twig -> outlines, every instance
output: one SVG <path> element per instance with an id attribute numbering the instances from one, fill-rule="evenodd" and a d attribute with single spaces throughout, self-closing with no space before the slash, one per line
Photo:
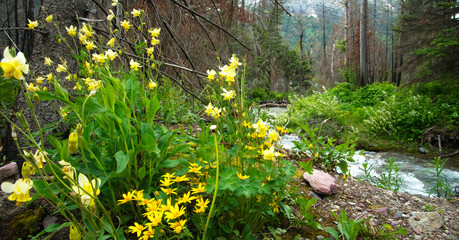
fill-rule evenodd
<path id="1" fill-rule="evenodd" d="M 205 17 L 193 10 L 180 3 L 179 3 L 175 0 L 170 0 L 173 2 L 177 5 L 187 10 L 191 13 L 196 15 L 197 16 L 208 22 L 214 26 L 220 29 L 230 36 L 242 46 L 248 50 L 251 51 L 253 51 L 248 47 L 232 34 L 229 31 L 217 24 Z"/>
<path id="2" fill-rule="evenodd" d="M 13 30 L 30 30 L 44 34 L 46 34 L 48 33 L 40 30 L 34 29 L 29 29 L 26 27 L 11 27 L 9 28 L 0 28 L 0 31 Z"/>
<path id="3" fill-rule="evenodd" d="M 274 0 L 276 4 L 278 4 L 287 15 L 292 16 L 294 15 L 292 14 L 285 9 L 283 5 L 278 2 L 278 0 Z"/>

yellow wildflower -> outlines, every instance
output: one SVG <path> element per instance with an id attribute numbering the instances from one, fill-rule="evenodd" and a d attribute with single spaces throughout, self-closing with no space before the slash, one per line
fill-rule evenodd
<path id="1" fill-rule="evenodd" d="M 73 89 L 76 90 L 80 90 L 83 88 L 81 86 L 77 81 Z"/>
<path id="2" fill-rule="evenodd" d="M 38 84 L 42 84 L 44 80 L 44 78 L 40 76 L 36 78 L 36 83 Z"/>
<path id="3" fill-rule="evenodd" d="M 193 194 L 205 193 L 204 192 L 206 191 L 204 186 L 202 186 L 202 183 L 198 183 L 200 184 L 195 188 L 192 188 L 191 190 Z"/>
<path id="4" fill-rule="evenodd" d="M 247 175 L 242 175 L 242 174 L 238 172 L 236 173 L 239 179 L 241 180 L 245 180 L 246 179 L 250 177 Z"/>
<path id="5" fill-rule="evenodd" d="M 154 46 L 158 45 L 160 42 L 160 40 L 156 38 L 153 37 L 151 41 L 151 45 Z"/>
<path id="6" fill-rule="evenodd" d="M 105 63 L 107 57 L 103 54 L 99 54 L 93 53 L 92 55 L 92 59 L 96 62 L 102 65 L 104 63 Z"/>
<path id="7" fill-rule="evenodd" d="M 138 71 L 139 69 L 137 68 L 142 67 L 139 65 L 141 64 L 137 62 L 132 59 L 130 61 L 130 68 L 134 70 L 134 71 Z"/>
<path id="8" fill-rule="evenodd" d="M 154 50 L 154 47 L 150 47 L 148 48 L 147 49 L 147 53 L 149 56 L 153 54 Z"/>
<path id="9" fill-rule="evenodd" d="M 146 223 L 147 227 L 147 230 L 144 231 L 142 237 L 143 240 L 150 239 L 148 238 L 153 238 L 155 233 L 155 229 L 152 229 L 152 226 L 147 224 Z"/>
<path id="10" fill-rule="evenodd" d="M 185 228 L 185 224 L 187 220 L 180 220 L 179 222 L 171 223 L 169 223 L 171 228 L 175 231 L 174 232 L 178 234 L 179 233 Z"/>
<path id="11" fill-rule="evenodd" d="M 58 64 L 58 67 L 56 69 L 57 72 L 65 72 L 67 71 L 67 67 L 65 62 L 62 64 Z"/>
<path id="12" fill-rule="evenodd" d="M 112 62 L 118 55 L 118 53 L 111 50 L 112 49 L 107 49 L 109 50 L 105 51 L 105 57 L 110 59 Z"/>
<path id="13" fill-rule="evenodd" d="M 185 176 L 187 175 L 182 175 L 184 176 L 179 176 L 175 177 L 175 180 L 173 181 L 178 182 L 185 182 L 191 180 Z"/>
<path id="14" fill-rule="evenodd" d="M 232 99 L 235 94 L 235 91 L 234 90 L 228 91 L 224 88 L 221 89 L 224 91 L 221 95 L 225 97 L 224 98 L 223 100 L 228 100 Z"/>
<path id="15" fill-rule="evenodd" d="M 119 200 L 118 201 L 118 205 L 120 205 L 128 202 L 132 200 L 133 200 L 134 196 L 134 192 L 129 192 L 126 194 L 122 194 L 123 199 Z"/>
<path id="16" fill-rule="evenodd" d="M 141 237 L 139 236 L 142 235 L 142 231 L 147 227 L 141 226 L 143 225 L 136 223 L 138 222 L 134 222 L 134 226 L 129 226 L 129 232 L 132 233 L 137 234 L 137 237 Z"/>
<path id="17" fill-rule="evenodd" d="M 182 206 L 181 209 L 177 203 L 173 206 L 171 206 L 169 211 L 164 213 L 165 215 L 164 219 L 165 218 L 168 221 L 178 218 L 184 214 L 185 214 L 185 207 Z"/>
<path id="18" fill-rule="evenodd" d="M 141 10 L 133 9 L 131 12 L 131 14 L 135 17 L 139 17 L 141 14 Z"/>
<path id="19" fill-rule="evenodd" d="M 79 186 L 72 186 L 73 191 L 78 194 L 81 198 L 81 202 L 86 206 L 94 206 L 95 202 L 94 203 L 94 198 L 95 196 L 100 194 L 100 190 L 99 189 L 101 181 L 99 178 L 95 179 L 91 179 L 91 183 L 88 179 L 82 172 L 78 176 L 78 182 Z"/>
<path id="20" fill-rule="evenodd" d="M 43 168 L 43 163 L 47 161 L 45 159 L 45 155 L 47 155 L 47 153 L 45 152 L 43 152 L 37 149 L 34 155 L 33 154 L 33 158 L 38 169 L 39 168 Z"/>
<path id="21" fill-rule="evenodd" d="M 35 29 L 33 28 L 38 27 L 38 21 L 31 21 L 29 18 L 28 21 L 29 23 L 27 25 L 29 30 L 30 29 Z"/>
<path id="22" fill-rule="evenodd" d="M 207 79 L 208 77 L 209 81 L 216 79 L 215 78 L 216 71 L 212 69 L 213 70 L 207 70 L 207 75 L 208 73 Z"/>
<path id="23" fill-rule="evenodd" d="M 107 43 L 106 45 L 113 48 L 115 44 L 115 38 L 111 38 Z"/>
<path id="24" fill-rule="evenodd" d="M 123 30 L 127 31 L 129 30 L 131 26 L 129 22 L 130 21 L 124 20 L 121 22 L 121 26 L 125 29 Z"/>
<path id="25" fill-rule="evenodd" d="M 75 168 L 71 166 L 71 164 L 63 160 L 62 160 L 58 162 L 58 163 L 63 166 L 62 170 L 65 175 L 67 175 L 63 178 L 74 179 Z"/>
<path id="26" fill-rule="evenodd" d="M 18 52 L 16 56 L 12 57 L 9 50 L 9 47 L 6 47 L 4 51 L 4 58 L 0 61 L 0 66 L 4 72 L 4 77 L 9 78 L 13 77 L 17 79 L 24 79 L 23 73 L 28 75 L 29 70 L 29 66 L 30 65 L 26 64 L 26 60 L 23 53 L 22 52 Z"/>
<path id="27" fill-rule="evenodd" d="M 53 18 L 53 15 L 49 15 L 45 20 L 49 23 L 51 23 Z"/>
<path id="28" fill-rule="evenodd" d="M 175 191 L 178 189 L 176 188 L 160 188 L 165 194 L 166 192 L 166 195 L 174 194 L 177 195 L 177 193 Z"/>
<path id="29" fill-rule="evenodd" d="M 147 31 L 149 32 L 152 38 L 155 38 L 159 36 L 161 29 L 162 28 L 155 28 L 152 30 Z"/>
<path id="30" fill-rule="evenodd" d="M 77 28 L 75 26 L 71 25 L 70 27 L 65 27 L 69 36 L 74 37 L 76 34 Z"/>
<path id="31" fill-rule="evenodd" d="M 108 17 L 107 15 L 107 20 L 110 21 L 114 19 L 115 17 L 115 16 L 112 10 L 110 8 L 109 13 Z"/>
<path id="32" fill-rule="evenodd" d="M 157 87 L 157 84 L 158 83 L 154 82 L 150 79 L 148 86 L 150 89 L 151 90 L 152 90 Z"/>
<path id="33" fill-rule="evenodd" d="M 31 200 L 32 199 L 30 196 L 29 191 L 32 187 L 33 182 L 29 179 L 21 179 L 23 178 L 16 180 L 15 184 L 8 182 L 3 182 L 1 185 L 1 190 L 6 193 L 13 193 L 7 198 L 11 201 L 16 201 L 18 206 L 19 205 L 23 202 L 27 202 Z"/>
<path id="34" fill-rule="evenodd" d="M 188 192 L 184 194 L 183 195 L 182 197 L 178 199 L 178 204 L 185 203 L 191 203 L 192 199 L 193 200 L 197 198 L 194 196 L 189 196 L 191 195 L 191 191 Z"/>
<path id="35" fill-rule="evenodd" d="M 94 50 L 92 49 L 96 48 L 94 45 L 93 41 L 85 41 L 84 44 L 86 45 L 86 49 L 89 51 Z"/>
<path id="36" fill-rule="evenodd" d="M 162 222 L 162 218 L 164 211 L 156 211 L 152 212 L 149 212 L 153 214 L 149 214 L 147 217 L 150 222 L 150 223 L 145 224 L 148 226 L 153 226 L 153 227 L 157 226 Z"/>
<path id="37" fill-rule="evenodd" d="M 51 81 L 53 78 L 53 73 L 51 73 L 47 74 L 47 78 L 46 76 L 47 81 Z"/>
<path id="38" fill-rule="evenodd" d="M 33 86 L 35 85 L 33 83 L 27 84 L 26 82 L 26 87 L 29 92 L 41 91 L 39 90 L 41 89 L 37 86 Z"/>

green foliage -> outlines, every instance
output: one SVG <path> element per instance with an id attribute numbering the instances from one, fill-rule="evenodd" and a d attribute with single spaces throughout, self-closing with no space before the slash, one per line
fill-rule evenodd
<path id="1" fill-rule="evenodd" d="M 364 179 L 370 183 L 375 185 L 383 189 L 395 191 L 395 192 L 399 190 L 401 186 L 402 181 L 400 177 L 400 166 L 393 161 L 390 157 L 387 161 L 387 164 L 379 175 L 380 176 L 374 177 L 372 176 L 373 168 L 372 164 L 364 163 L 362 164 L 362 168 L 365 174 Z"/>
<path id="2" fill-rule="evenodd" d="M 340 240 L 338 239 L 354 240 L 358 237 L 364 223 L 365 222 L 371 218 L 353 220 L 355 219 L 349 219 L 346 214 L 345 210 L 343 209 L 340 218 L 335 212 L 331 211 L 330 212 L 336 219 L 338 221 L 337 225 L 338 231 L 336 229 L 329 227 L 324 228 L 324 230 L 331 234 L 335 240 Z"/>
<path id="3" fill-rule="evenodd" d="M 372 136 L 376 136 L 384 138 L 391 138 L 395 137 L 407 141 L 420 138 L 423 130 L 430 126 L 435 120 L 430 101 L 428 98 L 418 95 L 414 95 L 412 91 L 404 91 L 392 96 L 386 100 L 381 102 L 377 106 L 366 108 L 369 118 L 363 121 L 368 126 L 368 131 Z"/>
<path id="4" fill-rule="evenodd" d="M 307 123 L 301 127 L 306 134 L 306 136 L 300 135 L 303 141 L 299 142 L 294 141 L 295 147 L 293 148 L 297 150 L 301 153 L 303 153 L 308 156 L 313 158 L 315 162 L 327 170 L 334 170 L 337 165 L 343 173 L 348 173 L 348 162 L 352 162 L 355 160 L 351 157 L 354 155 L 355 148 L 354 150 L 355 145 L 348 141 L 344 143 L 336 145 L 335 143 L 336 139 L 327 138 L 320 135 L 320 128 L 315 128 L 313 129 L 309 127 L 308 123 Z"/>
<path id="5" fill-rule="evenodd" d="M 445 163 L 449 160 L 447 158 L 442 160 L 441 157 L 438 157 L 433 159 L 429 165 L 429 166 L 433 168 L 425 171 L 428 173 L 432 176 L 432 178 L 430 190 L 429 194 L 434 194 L 438 197 L 440 197 L 449 198 L 453 196 L 453 191 L 450 184 L 449 185 L 447 177 L 443 174 L 443 172 Z"/>
<path id="6" fill-rule="evenodd" d="M 392 229 L 391 225 L 389 224 L 385 224 L 379 228 L 375 228 L 371 222 L 366 222 L 363 224 L 362 231 L 361 229 L 362 234 L 361 235 L 366 239 L 365 237 L 369 237 L 372 239 L 391 240 L 395 240 L 400 239 L 401 236 L 407 234 L 407 230 L 399 226 L 396 230 Z"/>
<path id="7" fill-rule="evenodd" d="M 272 91 L 266 88 L 260 87 L 255 87 L 257 88 L 250 89 L 248 93 L 249 98 L 257 102 L 264 101 L 278 101 L 287 100 L 288 98 L 288 93 L 284 92 L 282 92 Z"/>

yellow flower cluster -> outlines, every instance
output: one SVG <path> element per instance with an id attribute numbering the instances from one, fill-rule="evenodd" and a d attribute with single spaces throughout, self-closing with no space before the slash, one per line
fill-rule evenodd
<path id="1" fill-rule="evenodd" d="M 214 119 L 218 119 L 220 116 L 220 112 L 221 114 L 222 109 L 215 107 L 212 106 L 212 103 L 209 103 L 208 107 L 207 105 L 206 108 L 205 113 L 209 116 L 213 117 Z"/>
<path id="2" fill-rule="evenodd" d="M 252 124 L 249 122 L 243 121 L 242 125 L 248 129 L 252 129 L 255 131 L 246 133 L 248 137 L 257 140 L 262 140 L 264 145 L 267 149 L 265 150 L 262 145 L 260 153 L 264 160 L 273 160 L 278 157 L 283 155 L 275 151 L 274 144 L 280 140 L 280 135 L 289 132 L 283 127 L 276 127 L 276 129 L 271 129 L 269 124 L 260 119 L 256 123 Z M 255 147 L 246 144 L 245 148 L 253 151 Z"/>
<path id="3" fill-rule="evenodd" d="M 136 222 L 131 226 L 129 226 L 129 232 L 137 235 L 138 239 L 145 239 L 158 237 L 163 233 L 163 228 L 169 228 L 171 233 L 180 234 L 186 227 L 187 219 L 183 219 L 184 216 L 190 217 L 186 212 L 187 206 L 194 206 L 193 213 L 196 214 L 205 213 L 210 202 L 209 199 L 204 199 L 203 195 L 206 191 L 205 187 L 205 183 L 200 181 L 201 177 L 206 176 L 207 172 L 203 173 L 203 164 L 206 164 L 205 169 L 213 168 L 213 164 L 200 159 L 199 163 L 190 163 L 187 174 L 176 177 L 176 173 L 165 173 L 160 181 L 160 190 L 167 195 L 167 199 L 162 199 L 158 191 L 155 192 L 155 198 L 145 198 L 143 190 L 140 191 L 134 190 L 122 195 L 122 199 L 118 200 L 118 205 L 133 201 L 135 201 L 137 206 L 143 206 L 145 210 L 144 216 L 147 220 L 141 224 Z M 178 189 L 188 189 L 182 193 L 178 193 Z"/>

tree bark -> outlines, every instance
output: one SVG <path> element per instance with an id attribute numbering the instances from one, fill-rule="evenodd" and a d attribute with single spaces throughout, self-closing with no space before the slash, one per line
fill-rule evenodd
<path id="1" fill-rule="evenodd" d="M 359 86 L 365 86 L 368 82 L 368 58 L 367 34 L 368 10 L 368 1 L 366 0 L 362 0 L 361 7 L 361 11 L 360 32 L 360 67 L 359 82 Z"/>
<path id="2" fill-rule="evenodd" d="M 44 0 L 40 8 L 37 20 L 42 28 L 39 33 L 35 31 L 33 41 L 29 44 L 33 47 L 31 55 L 27 60 L 30 70 L 29 75 L 25 76 L 27 82 L 35 82 L 35 78 L 39 76 L 45 76 L 50 72 L 49 69 L 55 69 L 58 63 L 67 62 L 69 73 L 77 73 L 78 67 L 76 60 L 71 57 L 71 49 L 61 41 L 60 44 L 57 35 L 61 38 L 67 38 L 65 27 L 71 25 L 78 26 L 77 17 L 88 17 L 89 9 L 88 1 L 82 0 L 67 1 L 65 0 Z M 57 110 L 59 106 L 58 102 L 45 101 L 41 101 L 33 104 L 36 116 L 42 128 L 49 124 L 60 122 L 60 116 Z M 22 92 L 19 92 L 15 105 L 12 112 L 18 112 L 22 111 L 29 125 L 32 132 L 38 131 L 38 127 L 31 112 L 28 108 L 27 102 Z M 54 63 L 52 67 L 44 66 L 44 57 L 49 57 Z M 62 85 L 68 89 L 73 88 L 72 83 L 65 80 L 61 81 Z M 68 126 L 66 127 L 61 124 L 56 130 L 60 132 L 64 132 L 68 130 Z M 53 15 L 53 21 L 50 25 L 44 20 L 48 15 Z M 18 140 L 23 147 L 25 142 L 18 133 Z M 56 76 L 56 77 L 63 80 L 67 73 Z M 53 23 L 58 23 L 60 27 L 61 31 L 60 33 Z M 18 120 L 13 117 L 12 121 L 19 125 Z M 46 136 L 52 132 L 46 131 L 44 140 L 47 141 Z M 13 142 L 11 148 L 16 148 Z"/>

